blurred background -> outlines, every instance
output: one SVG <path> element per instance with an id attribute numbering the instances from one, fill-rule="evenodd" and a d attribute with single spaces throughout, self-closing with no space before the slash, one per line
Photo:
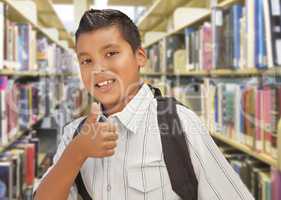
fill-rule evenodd
<path id="1" fill-rule="evenodd" d="M 175 97 L 199 115 L 228 161 L 257 200 L 281 200 L 281 80 L 281 1 L 277 0 L 104 0 L 0 0 L 0 200 L 25 199 L 32 199 L 32 188 L 52 163 L 52 159 L 62 135 L 62 127 L 67 123 L 87 113 L 89 105 L 93 100 L 84 89 L 80 79 L 79 65 L 74 50 L 75 43 L 74 34 L 78 23 L 84 11 L 90 8 L 109 8 L 118 9 L 127 14 L 137 25 L 141 33 L 142 45 L 146 50 L 149 60 L 141 72 L 142 80 L 160 88 L 164 95 Z"/>

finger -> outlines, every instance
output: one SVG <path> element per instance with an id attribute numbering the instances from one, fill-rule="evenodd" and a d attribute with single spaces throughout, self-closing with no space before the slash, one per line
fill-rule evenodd
<path id="1" fill-rule="evenodd" d="M 110 157 L 108 156 L 113 156 L 115 152 L 115 150 L 111 149 L 109 150 L 107 150 L 105 154 L 105 156 Z"/>
<path id="2" fill-rule="evenodd" d="M 80 131 L 81 134 L 87 134 L 91 133 L 92 129 L 92 127 L 90 123 L 87 123 L 83 124 L 83 125 Z"/>
<path id="3" fill-rule="evenodd" d="M 91 106 L 91 112 L 89 113 L 88 120 L 93 123 L 94 123 L 96 122 L 99 115 L 101 114 L 101 110 L 99 104 L 95 102 L 93 102 Z"/>
<path id="4" fill-rule="evenodd" d="M 104 148 L 107 150 L 113 149 L 117 147 L 117 142 L 113 141 L 109 141 L 111 142 L 107 142 L 104 144 Z"/>
<path id="5" fill-rule="evenodd" d="M 100 130 L 108 132 L 116 132 L 117 130 L 117 125 L 113 124 L 115 123 L 107 122 L 100 122 L 98 123 L 97 123 L 100 129 Z"/>
<path id="6" fill-rule="evenodd" d="M 119 136 L 118 135 L 116 132 L 105 132 L 104 135 L 104 139 L 108 141 L 112 141 L 113 139 L 113 141 L 118 139 Z"/>

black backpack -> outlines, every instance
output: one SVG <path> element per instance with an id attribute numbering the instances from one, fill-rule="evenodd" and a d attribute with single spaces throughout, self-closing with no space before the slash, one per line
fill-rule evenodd
<path id="1" fill-rule="evenodd" d="M 189 149 L 186 140 L 185 134 L 182 128 L 179 117 L 177 113 L 176 106 L 178 104 L 183 105 L 172 97 L 162 97 L 161 93 L 159 89 L 148 85 L 154 94 L 154 96 L 157 100 L 157 113 L 158 123 L 159 127 L 164 127 L 160 124 L 167 124 L 164 129 L 160 129 L 162 147 L 165 161 L 169 176 L 173 191 L 180 196 L 182 200 L 197 200 L 198 192 L 198 182 L 194 171 L 189 152 Z M 80 171 L 75 179 L 75 183 L 79 194 L 83 200 L 93 200 L 87 191 L 85 186 Z M 73 136 L 73 138 L 77 136 L 81 127 L 85 121 L 85 119 L 80 122 Z M 177 130 L 174 134 L 173 126 L 173 122 L 177 122 Z"/>

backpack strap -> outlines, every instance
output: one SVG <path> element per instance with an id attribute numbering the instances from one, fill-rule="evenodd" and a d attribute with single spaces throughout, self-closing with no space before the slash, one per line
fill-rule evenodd
<path id="1" fill-rule="evenodd" d="M 78 193 L 81 197 L 84 200 L 92 200 L 92 199 L 86 188 L 82 178 L 81 172 L 79 170 L 79 172 L 75 179 L 75 183 L 78 191 Z M 86 120 L 86 118 L 84 119 L 79 123 L 78 127 L 75 131 L 73 137 L 73 139 L 78 135 L 82 127 L 82 126 Z"/>
<path id="2" fill-rule="evenodd" d="M 164 158 L 172 186 L 173 191 L 177 193 L 183 200 L 197 200 L 198 192 L 198 182 L 194 170 L 190 156 L 189 149 L 186 141 L 185 132 L 183 131 L 179 117 L 177 113 L 176 106 L 179 102 L 172 97 L 161 97 L 157 99 L 157 115 L 160 132 L 161 136 L 161 140 Z M 168 109 L 170 105 L 171 109 Z"/>
<path id="3" fill-rule="evenodd" d="M 162 97 L 160 90 L 149 85 L 152 90 L 157 101 L 157 115 L 159 130 L 160 130 L 161 140 L 164 158 L 167 168 L 173 191 L 179 195 L 183 200 L 197 200 L 198 194 L 198 182 L 194 170 L 190 156 L 189 149 L 186 140 L 185 133 L 182 128 L 181 123 L 177 111 L 176 104 L 184 105 L 179 102 L 173 97 Z"/>

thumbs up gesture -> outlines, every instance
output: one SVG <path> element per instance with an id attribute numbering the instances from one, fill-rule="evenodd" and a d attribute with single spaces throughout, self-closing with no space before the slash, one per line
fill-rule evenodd
<path id="1" fill-rule="evenodd" d="M 117 145 L 118 135 L 117 130 L 117 126 L 111 122 L 97 122 L 97 118 L 101 113 L 99 105 L 97 103 L 93 103 L 91 107 L 91 111 L 82 127 L 78 136 L 74 138 L 74 142 L 79 146 L 80 152 L 85 158 L 92 157 L 97 157 L 99 158 L 112 156 L 115 152 L 115 149 Z"/>

